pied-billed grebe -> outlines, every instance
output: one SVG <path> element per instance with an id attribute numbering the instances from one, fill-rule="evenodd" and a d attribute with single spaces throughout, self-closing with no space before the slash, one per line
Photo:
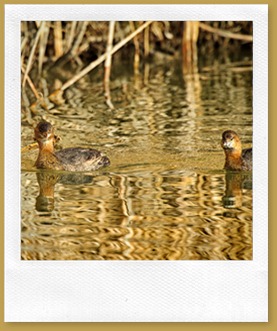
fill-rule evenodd
<path id="1" fill-rule="evenodd" d="M 101 167 L 108 166 L 110 162 L 107 156 L 103 155 L 102 152 L 98 151 L 94 149 L 77 147 L 75 148 L 66 148 L 55 152 L 54 146 L 57 141 L 57 137 L 54 133 L 54 128 L 49 122 L 43 121 L 39 122 L 34 131 L 34 139 L 38 142 L 39 148 L 39 154 L 35 164 L 36 167 L 40 169 L 67 170 L 65 171 L 91 171 L 99 169 Z"/>
<path id="2" fill-rule="evenodd" d="M 228 130 L 224 132 L 223 131 L 221 145 L 224 150 L 225 154 L 225 164 L 224 169 L 229 170 L 252 170 L 252 148 L 242 149 L 241 141 L 235 131 Z"/>

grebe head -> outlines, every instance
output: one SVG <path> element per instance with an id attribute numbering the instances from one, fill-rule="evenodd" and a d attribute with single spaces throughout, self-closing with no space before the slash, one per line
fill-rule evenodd
<path id="1" fill-rule="evenodd" d="M 59 139 L 54 133 L 54 129 L 52 125 L 48 122 L 44 121 L 42 121 L 38 123 L 34 131 L 34 140 L 40 143 L 44 144 L 51 141 L 55 144 Z"/>
<path id="2" fill-rule="evenodd" d="M 231 130 L 228 130 L 223 132 L 222 137 L 221 145 L 224 150 L 241 150 L 241 143 L 237 133 Z"/>

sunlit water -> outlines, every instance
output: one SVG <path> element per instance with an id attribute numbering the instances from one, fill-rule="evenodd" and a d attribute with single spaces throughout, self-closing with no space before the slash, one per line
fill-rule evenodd
<path id="1" fill-rule="evenodd" d="M 221 134 L 225 129 L 232 129 L 238 132 L 246 148 L 252 143 L 252 71 L 249 62 L 217 64 L 200 68 L 198 73 L 184 75 L 180 63 L 165 61 L 163 65 L 152 63 L 145 65 L 137 75 L 115 69 L 111 84 L 111 95 L 115 110 L 110 110 L 106 105 L 101 80 L 101 71 L 97 83 L 91 73 L 91 82 L 87 79 L 66 91 L 64 105 L 40 113 L 56 127 L 56 133 L 62 138 L 61 147 L 77 146 L 97 148 L 106 153 L 111 161 L 111 166 L 88 174 L 74 174 L 45 171 L 37 171 L 33 166 L 38 150 L 22 154 L 22 259 L 27 260 L 245 260 L 252 259 L 252 184 L 251 173 L 227 173 L 223 171 L 224 155 L 220 146 Z M 33 129 L 22 118 L 22 147 L 33 142 Z"/>

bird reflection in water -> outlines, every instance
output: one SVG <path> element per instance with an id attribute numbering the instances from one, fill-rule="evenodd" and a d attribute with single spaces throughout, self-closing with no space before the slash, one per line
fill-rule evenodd
<path id="1" fill-rule="evenodd" d="M 84 184 L 91 183 L 93 179 L 93 176 L 87 175 L 81 173 L 77 173 L 63 174 L 54 172 L 52 171 L 44 170 L 37 173 L 37 179 L 39 186 L 39 194 L 36 199 L 36 210 L 40 212 L 50 212 L 54 210 L 54 203 L 55 199 L 54 195 L 55 189 L 55 184 L 60 183 L 66 185 L 79 185 Z"/>
<path id="2" fill-rule="evenodd" d="M 238 208 L 242 206 L 242 203 L 243 189 L 247 189 L 252 190 L 252 173 L 234 172 L 230 172 L 228 171 L 225 176 L 225 194 L 222 199 L 223 204 L 224 208 Z"/>

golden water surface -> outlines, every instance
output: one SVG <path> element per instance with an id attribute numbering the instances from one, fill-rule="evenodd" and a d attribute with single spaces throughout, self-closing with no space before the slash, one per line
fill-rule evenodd
<path id="1" fill-rule="evenodd" d="M 37 149 L 22 154 L 21 201 L 22 218 L 21 225 L 22 232 L 21 259 L 27 260 L 252 260 L 252 182 L 251 173 L 227 173 L 223 170 L 224 156 L 220 146 L 221 134 L 225 129 L 233 129 L 239 134 L 245 147 L 251 146 L 252 138 L 252 64 L 246 57 L 238 61 L 224 60 L 200 67 L 198 71 L 190 74 L 181 71 L 179 61 L 165 61 L 145 64 L 140 73 L 134 74 L 124 70 L 115 70 L 111 85 L 111 95 L 115 110 L 107 109 L 101 82 L 101 71 L 93 74 L 66 91 L 64 103 L 34 117 L 38 122 L 42 115 L 56 127 L 56 133 L 62 138 L 61 147 L 78 146 L 100 149 L 108 155 L 111 161 L 111 166 L 92 173 L 64 173 L 36 170 L 33 165 L 37 155 Z M 33 129 L 22 115 L 22 147 L 33 142 Z"/>

